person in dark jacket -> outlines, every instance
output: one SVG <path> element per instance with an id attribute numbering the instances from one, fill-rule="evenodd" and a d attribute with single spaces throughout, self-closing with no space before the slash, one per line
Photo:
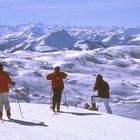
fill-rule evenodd
<path id="1" fill-rule="evenodd" d="M 67 74 L 63 72 L 60 71 L 60 67 L 58 66 L 57 65 L 54 69 L 54 72 L 51 73 L 47 75 L 46 79 L 49 80 L 53 81 L 52 82 L 53 97 L 52 98 L 52 109 L 55 113 L 55 109 L 57 106 L 57 110 L 59 113 L 60 109 L 61 99 L 62 92 L 64 88 L 64 84 L 63 79 L 65 79 L 67 76 Z"/>
<path id="2" fill-rule="evenodd" d="M 103 80 L 103 76 L 99 74 L 98 74 L 96 78 L 96 81 L 94 87 L 94 91 L 98 90 L 96 91 L 98 91 L 98 96 L 97 97 L 101 98 L 101 99 L 104 103 L 106 109 L 108 113 L 112 114 L 112 111 L 109 105 L 109 101 L 110 95 L 109 91 L 110 89 L 109 84 L 105 81 Z M 94 99 L 94 96 L 91 97 L 92 101 L 92 104 L 93 108 L 96 108 L 95 104 L 96 102 L 95 103 L 96 97 Z"/>
<path id="3" fill-rule="evenodd" d="M 8 119 L 10 119 L 11 115 L 9 102 L 8 95 L 9 88 L 9 84 L 14 86 L 15 84 L 11 79 L 9 76 L 7 72 L 3 71 L 3 66 L 4 65 L 0 64 L 0 119 L 2 119 L 3 113 L 3 107 L 4 105 L 7 115 Z"/>

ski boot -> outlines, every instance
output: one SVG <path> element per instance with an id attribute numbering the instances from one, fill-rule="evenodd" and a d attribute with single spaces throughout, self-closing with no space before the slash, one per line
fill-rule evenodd
<path id="1" fill-rule="evenodd" d="M 98 106 L 97 108 L 96 103 L 92 103 L 89 109 L 89 110 L 98 111 Z"/>
<path id="2" fill-rule="evenodd" d="M 0 120 L 2 120 L 2 115 L 3 115 L 1 111 L 0 113 Z"/>
<path id="3" fill-rule="evenodd" d="M 91 106 L 87 103 L 86 103 L 84 108 L 87 109 L 91 108 L 89 107 Z"/>
<path id="4" fill-rule="evenodd" d="M 11 118 L 11 114 L 10 111 L 6 111 L 7 117 L 10 121 Z"/>

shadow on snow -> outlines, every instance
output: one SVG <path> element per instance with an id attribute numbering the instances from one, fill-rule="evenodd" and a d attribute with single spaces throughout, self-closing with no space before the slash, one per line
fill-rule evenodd
<path id="1" fill-rule="evenodd" d="M 102 114 L 96 113 L 81 113 L 73 112 L 69 112 L 61 111 L 61 113 L 66 113 L 74 115 L 84 116 L 89 115 L 100 115 Z"/>
<path id="2" fill-rule="evenodd" d="M 10 122 L 16 123 L 21 125 L 32 126 L 39 126 L 48 127 L 48 125 L 47 125 L 43 122 L 39 122 L 39 123 L 27 121 L 15 119 L 12 119 Z"/>

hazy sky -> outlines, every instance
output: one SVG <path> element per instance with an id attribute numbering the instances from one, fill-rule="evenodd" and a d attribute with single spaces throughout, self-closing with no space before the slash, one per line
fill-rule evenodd
<path id="1" fill-rule="evenodd" d="M 50 25 L 57 25 L 55 24 L 64 25 L 86 25 L 99 26 L 97 25 L 109 26 L 114 25 L 131 27 L 140 26 L 140 0 L 0 0 L 0 25 L 4 24 L 13 25 L 28 23 L 44 23 Z"/>

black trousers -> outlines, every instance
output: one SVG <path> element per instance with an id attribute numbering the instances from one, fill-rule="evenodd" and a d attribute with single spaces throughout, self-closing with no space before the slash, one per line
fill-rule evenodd
<path id="1" fill-rule="evenodd" d="M 52 104 L 52 108 L 54 112 L 56 107 L 57 107 L 57 111 L 60 111 L 61 97 L 63 89 L 64 88 L 53 88 L 52 91 L 53 89 L 53 93 Z"/>

